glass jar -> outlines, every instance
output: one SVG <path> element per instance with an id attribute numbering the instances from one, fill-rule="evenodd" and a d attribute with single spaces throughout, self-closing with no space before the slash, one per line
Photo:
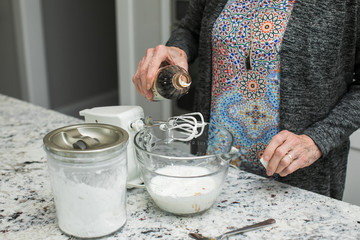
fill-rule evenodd
<path id="1" fill-rule="evenodd" d="M 82 238 L 92 238 L 108 235 L 116 231 L 124 225 L 126 221 L 126 195 L 127 161 L 126 149 L 128 141 L 128 133 L 121 128 L 111 125 L 110 124 L 82 124 L 69 126 L 57 129 L 47 134 L 44 138 L 44 148 L 47 154 L 48 165 L 52 189 L 53 192 L 59 228 L 66 234 Z"/>

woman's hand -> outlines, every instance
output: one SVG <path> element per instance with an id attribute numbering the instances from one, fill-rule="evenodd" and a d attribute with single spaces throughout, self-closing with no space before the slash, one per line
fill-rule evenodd
<path id="1" fill-rule="evenodd" d="M 150 101 L 152 101 L 153 97 L 151 90 L 150 90 L 157 71 L 162 63 L 177 65 L 187 70 L 188 68 L 187 57 L 185 52 L 179 48 L 175 47 L 169 47 L 162 45 L 160 45 L 154 48 L 149 48 L 146 52 L 146 54 L 139 63 L 136 71 L 134 75 L 132 80 L 138 92 L 145 97 Z"/>
<path id="2" fill-rule="evenodd" d="M 267 174 L 270 176 L 276 173 L 283 177 L 301 168 L 307 167 L 313 163 L 321 157 L 321 152 L 317 146 L 311 138 L 306 135 L 297 135 L 291 132 L 284 130 L 274 136 L 265 150 L 262 157 L 268 163 L 267 170 Z"/>

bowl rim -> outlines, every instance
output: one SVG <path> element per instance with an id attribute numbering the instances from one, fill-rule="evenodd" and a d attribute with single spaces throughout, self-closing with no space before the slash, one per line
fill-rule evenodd
<path id="1" fill-rule="evenodd" d="M 212 154 L 200 156 L 183 157 L 169 156 L 158 154 L 153 152 L 149 152 L 139 146 L 135 140 L 137 137 L 141 132 L 145 131 L 146 128 L 142 129 L 142 130 L 137 132 L 134 137 L 133 140 L 133 142 L 135 146 L 135 150 L 140 150 L 140 151 L 150 155 L 153 156 L 155 156 L 163 158 L 167 158 L 173 160 L 189 160 L 193 159 L 194 160 L 206 158 L 211 157 L 219 157 L 219 155 L 226 154 L 231 152 L 231 147 L 232 147 L 234 143 L 234 139 L 233 135 L 230 131 L 223 127 L 219 125 L 205 122 L 205 125 L 212 125 L 217 127 L 228 132 L 231 138 L 231 143 L 228 152 L 220 154 Z M 135 157 L 141 162 L 137 156 Z M 175 140 L 173 141 L 177 141 L 179 140 Z"/>
<path id="2" fill-rule="evenodd" d="M 219 171 L 219 169 L 222 170 L 224 170 L 225 176 L 227 172 L 229 167 L 230 162 L 225 162 L 227 163 L 216 171 L 213 171 L 209 173 L 200 175 L 186 176 L 178 176 L 163 174 L 147 168 L 142 164 L 143 166 L 141 167 L 145 167 L 148 172 L 156 174 L 156 176 L 159 176 L 173 178 L 184 179 L 201 178 L 209 177 L 215 175 L 216 175 L 223 172 L 224 171 Z"/>

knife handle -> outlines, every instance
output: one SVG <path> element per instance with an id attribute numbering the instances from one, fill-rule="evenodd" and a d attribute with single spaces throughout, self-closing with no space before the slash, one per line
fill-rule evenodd
<path id="1" fill-rule="evenodd" d="M 237 229 L 225 233 L 220 237 L 226 237 L 241 233 L 248 232 L 246 231 L 254 230 L 265 227 L 266 226 L 271 225 L 276 223 L 275 219 L 274 219 L 271 218 L 264 221 L 251 225 L 250 225 Z"/>

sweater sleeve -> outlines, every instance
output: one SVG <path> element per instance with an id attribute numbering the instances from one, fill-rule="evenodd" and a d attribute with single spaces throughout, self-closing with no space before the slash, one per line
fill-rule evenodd
<path id="1" fill-rule="evenodd" d="M 304 133 L 313 139 L 325 157 L 333 148 L 340 146 L 340 144 L 347 140 L 350 135 L 355 131 L 360 128 L 360 26 L 360 21 L 357 25 L 356 41 L 354 67 L 353 76 L 353 80 L 349 87 L 347 92 L 341 99 L 326 118 L 319 122 L 317 122 L 308 128 Z"/>
<path id="2" fill-rule="evenodd" d="M 322 152 L 323 156 L 325 156 L 334 148 L 338 147 L 342 143 L 346 141 L 350 135 L 360 127 L 360 90 L 359 79 L 357 79 L 351 86 L 349 91 L 340 101 L 327 117 L 321 121 L 317 122 L 305 130 L 304 133 L 305 134 L 312 138 Z"/>
<path id="3" fill-rule="evenodd" d="M 168 46 L 172 46 L 177 47 L 185 51 L 189 62 L 193 62 L 197 56 L 199 43 L 199 37 L 201 29 L 201 25 L 203 13 L 205 6 L 205 0 L 191 0 L 186 14 L 184 18 L 181 21 L 179 25 L 172 33 L 169 40 L 166 44 Z"/>

